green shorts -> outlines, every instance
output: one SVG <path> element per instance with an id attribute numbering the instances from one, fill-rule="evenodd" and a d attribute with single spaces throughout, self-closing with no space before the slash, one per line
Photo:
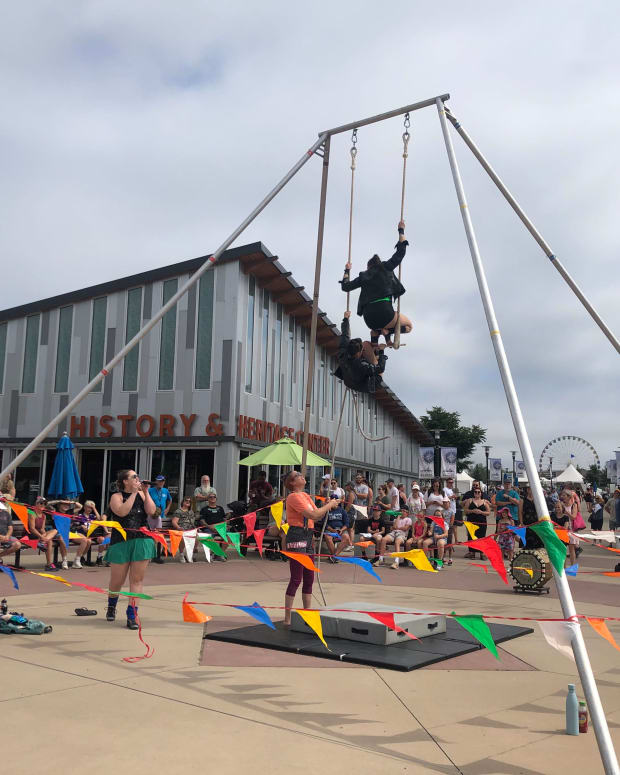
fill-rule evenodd
<path id="1" fill-rule="evenodd" d="M 109 546 L 105 556 L 105 561 L 114 564 L 123 564 L 129 562 L 148 560 L 153 559 L 156 555 L 156 548 L 154 540 L 148 537 L 128 540 L 116 543 Z"/>

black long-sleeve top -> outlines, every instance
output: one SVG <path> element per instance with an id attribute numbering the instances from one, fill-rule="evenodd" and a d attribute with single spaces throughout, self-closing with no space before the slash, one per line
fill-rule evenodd
<path id="1" fill-rule="evenodd" d="M 393 270 L 400 264 L 404 257 L 409 243 L 405 240 L 397 242 L 395 251 L 390 259 L 360 273 L 357 278 L 350 280 L 346 278 L 340 281 L 342 289 L 345 293 L 361 287 L 361 291 L 357 307 L 357 315 L 362 316 L 365 307 L 371 302 L 386 297 L 393 299 L 397 298 L 405 293 L 405 289 L 395 275 Z"/>
<path id="2" fill-rule="evenodd" d="M 387 358 L 382 351 L 378 357 L 378 362 L 375 366 L 362 357 L 352 357 L 347 350 L 350 339 L 350 327 L 349 320 L 345 316 L 341 325 L 341 335 L 337 357 L 338 367 L 334 373 L 336 377 L 342 380 L 346 386 L 357 392 L 373 393 L 381 383 L 381 375 L 384 371 Z"/>

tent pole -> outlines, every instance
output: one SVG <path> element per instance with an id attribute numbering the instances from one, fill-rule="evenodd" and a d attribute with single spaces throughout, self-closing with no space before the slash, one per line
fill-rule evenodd
<path id="1" fill-rule="evenodd" d="M 550 520 L 531 447 L 501 336 L 468 208 L 467 202 L 446 119 L 445 109 L 442 101 L 438 98 L 436 103 L 447 153 L 482 302 L 514 427 L 525 464 L 539 520 Z M 590 711 L 600 753 L 606 775 L 620 775 L 620 770 L 580 626 L 576 624 L 572 647 L 579 675 Z M 559 574 L 553 570 L 564 617 L 568 620 L 576 616 L 576 611 L 565 573 Z"/>
<path id="2" fill-rule="evenodd" d="M 321 136 L 276 185 L 220 246 L 170 299 L 104 367 L 37 435 L 0 473 L 2 477 L 12 472 L 49 434 L 54 433 L 58 424 L 70 414 L 73 410 L 146 335 L 178 301 L 200 278 L 204 273 L 211 269 L 221 255 L 276 196 L 313 155 L 324 141 L 325 137 Z"/>
<path id="3" fill-rule="evenodd" d="M 305 405 L 303 439 L 301 470 L 302 476 L 306 476 L 307 465 L 306 463 L 308 447 L 310 422 L 310 412 L 313 386 L 318 314 L 318 308 L 324 229 L 330 148 L 330 137 L 328 136 L 324 139 L 323 152 L 323 163 L 321 185 L 315 269 L 310 338 L 310 344 L 308 356 L 308 366 L 305 397 Z"/>
<path id="4" fill-rule="evenodd" d="M 451 122 L 460 136 L 492 180 L 538 244 L 571 289 L 618 353 L 620 353 L 620 342 L 599 315 L 585 295 L 553 252 L 551 248 L 531 221 L 486 159 L 457 119 L 446 108 L 446 116 Z"/>

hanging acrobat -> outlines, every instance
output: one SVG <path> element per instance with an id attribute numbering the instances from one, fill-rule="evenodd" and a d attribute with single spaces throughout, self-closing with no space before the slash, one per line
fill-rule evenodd
<path id="1" fill-rule="evenodd" d="M 346 310 L 341 326 L 341 335 L 337 357 L 338 366 L 334 373 L 335 376 L 343 381 L 345 386 L 356 392 L 369 393 L 374 393 L 381 384 L 387 358 L 384 353 L 383 349 L 377 349 L 368 341 L 363 341 L 359 338 L 351 339 L 349 320 L 351 312 Z"/>

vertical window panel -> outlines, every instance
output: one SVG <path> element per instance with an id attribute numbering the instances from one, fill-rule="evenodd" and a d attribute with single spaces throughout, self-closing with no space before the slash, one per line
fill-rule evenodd
<path id="1" fill-rule="evenodd" d="M 267 290 L 263 290 L 262 296 L 263 298 L 262 312 L 261 316 L 262 320 L 261 333 L 261 358 L 260 381 L 260 394 L 262 398 L 267 398 L 267 377 L 268 355 L 269 333 L 269 316 L 270 298 Z"/>
<path id="2" fill-rule="evenodd" d="M 61 393 L 68 391 L 68 382 L 70 362 L 71 341 L 72 333 L 73 306 L 64 307 L 59 310 L 59 320 L 57 344 L 55 381 L 54 392 Z"/>
<path id="3" fill-rule="evenodd" d="M 320 348 L 319 357 L 318 391 L 318 406 L 317 413 L 324 417 L 325 413 L 325 352 L 323 348 Z"/>
<path id="4" fill-rule="evenodd" d="M 195 387 L 199 389 L 210 389 L 212 350 L 213 311 L 214 289 L 214 272 L 210 271 L 203 275 L 199 282 L 196 351 L 196 364 Z"/>
<path id="5" fill-rule="evenodd" d="M 36 384 L 36 370 L 38 350 L 40 321 L 40 314 L 27 317 L 26 323 L 26 332 L 24 350 L 23 370 L 22 379 L 22 393 L 34 393 Z"/>
<path id="6" fill-rule="evenodd" d="M 298 405 L 300 410 L 304 410 L 305 406 L 306 372 L 306 362 L 305 343 L 306 337 L 305 330 L 300 324 L 298 327 L 299 336 L 298 349 L 299 366 L 298 371 Z"/>
<path id="7" fill-rule="evenodd" d="M 288 393 L 287 400 L 288 406 L 292 407 L 293 403 L 293 386 L 294 364 L 294 345 L 295 325 L 293 316 L 289 316 L 287 347 L 287 361 L 288 383 Z"/>
<path id="8" fill-rule="evenodd" d="M 125 333 L 125 343 L 129 342 L 138 332 L 141 326 L 142 310 L 142 288 L 129 289 L 127 296 L 126 324 Z M 140 344 L 137 344 L 127 355 L 124 360 L 123 369 L 123 391 L 138 391 L 138 375 Z"/>
<path id="9" fill-rule="evenodd" d="M 4 379 L 6 355 L 7 323 L 0 324 L 0 393 L 4 392 Z"/>
<path id="10" fill-rule="evenodd" d="M 274 348 L 273 358 L 274 364 L 274 384 L 273 399 L 276 403 L 280 401 L 281 385 L 281 359 L 282 337 L 283 315 L 282 304 L 276 304 L 276 318 Z"/>
<path id="11" fill-rule="evenodd" d="M 158 390 L 172 390 L 174 385 L 175 350 L 176 340 L 176 326 L 177 304 L 162 317 L 161 327 L 159 370 Z M 162 301 L 165 305 L 178 290 L 178 279 L 174 278 L 164 281 Z"/>
<path id="12" fill-rule="evenodd" d="M 101 297 L 93 300 L 92 311 L 91 338 L 89 368 L 89 382 L 100 372 L 104 365 L 104 352 L 106 336 L 107 297 Z M 101 382 L 99 382 L 92 392 L 97 392 L 101 391 Z"/>
<path id="13" fill-rule="evenodd" d="M 249 280 L 248 313 L 247 322 L 246 355 L 246 382 L 245 389 L 248 393 L 252 391 L 253 361 L 254 327 L 255 305 L 255 297 L 256 293 L 255 278 L 250 275 Z"/>

